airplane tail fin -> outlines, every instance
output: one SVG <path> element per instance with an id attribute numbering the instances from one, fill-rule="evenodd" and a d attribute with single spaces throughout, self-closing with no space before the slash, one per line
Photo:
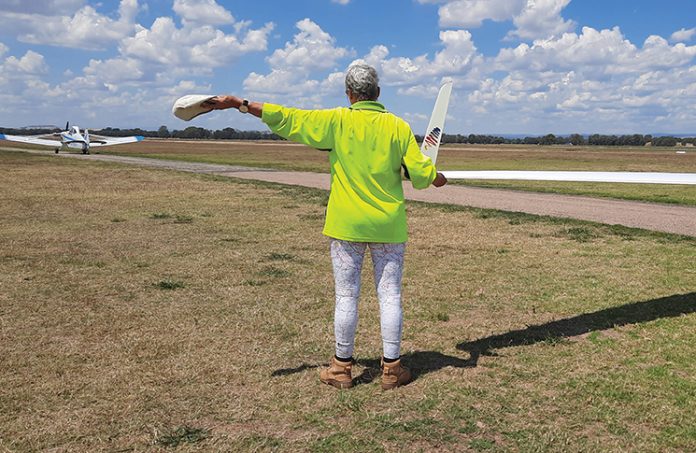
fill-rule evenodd
<path id="1" fill-rule="evenodd" d="M 89 146 L 90 140 L 89 133 L 88 129 L 85 129 L 84 134 L 84 138 L 87 145 Z"/>
<path id="2" fill-rule="evenodd" d="M 69 131 L 69 121 L 66 122 L 65 130 L 66 132 Z"/>
<path id="3" fill-rule="evenodd" d="M 433 163 L 436 163 L 439 148 L 443 133 L 446 116 L 450 97 L 452 89 L 452 82 L 450 81 L 442 85 L 439 92 L 421 148 L 421 150 L 426 156 L 430 157 Z"/>

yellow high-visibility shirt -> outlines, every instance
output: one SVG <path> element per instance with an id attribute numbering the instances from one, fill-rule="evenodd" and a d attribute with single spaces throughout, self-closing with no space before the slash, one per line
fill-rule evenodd
<path id="1" fill-rule="evenodd" d="M 382 104 L 372 101 L 362 101 L 353 104 L 350 108 L 339 108 L 324 110 L 301 110 L 268 103 L 263 104 L 262 119 L 274 133 L 284 138 L 323 150 L 330 150 L 331 186 L 323 234 L 336 239 L 359 242 L 401 243 L 407 241 L 407 227 L 401 173 L 402 163 L 407 167 L 413 188 L 425 189 L 436 179 L 436 170 L 430 158 L 422 154 L 409 125 L 402 119 L 386 111 Z"/>

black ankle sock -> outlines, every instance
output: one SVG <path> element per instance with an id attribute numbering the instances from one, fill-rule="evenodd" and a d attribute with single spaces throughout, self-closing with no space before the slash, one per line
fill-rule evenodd
<path id="1" fill-rule="evenodd" d="M 342 358 L 337 355 L 335 355 L 336 360 L 343 362 L 351 362 L 353 361 L 353 357 L 352 356 L 348 358 Z"/>
<path id="2" fill-rule="evenodd" d="M 400 358 L 391 359 L 384 357 L 383 358 L 383 362 L 386 363 L 392 363 L 398 361 Z"/>

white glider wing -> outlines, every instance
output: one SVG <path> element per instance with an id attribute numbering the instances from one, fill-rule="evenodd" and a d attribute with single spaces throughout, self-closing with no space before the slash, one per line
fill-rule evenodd
<path id="1" fill-rule="evenodd" d="M 132 143 L 138 142 L 143 140 L 145 138 L 142 136 L 131 136 L 127 137 L 112 138 L 98 139 L 90 139 L 90 147 L 100 147 Z"/>
<path id="2" fill-rule="evenodd" d="M 453 84 L 452 82 L 446 82 L 441 87 L 438 94 L 423 142 L 421 146 L 421 150 L 423 154 L 431 158 L 432 162 L 436 163 L 439 148 L 443 133 L 446 116 Z"/>
<path id="3" fill-rule="evenodd" d="M 457 180 L 525 180 L 548 181 L 583 182 L 637 183 L 648 184 L 667 184 L 696 185 L 696 173 L 668 173 L 646 172 L 602 172 L 580 171 L 443 171 L 444 176 L 448 179 Z"/>
<path id="4" fill-rule="evenodd" d="M 667 173 L 645 172 L 603 172 L 581 171 L 441 171 L 448 180 L 514 180 L 583 182 L 660 184 L 696 185 L 696 173 Z M 422 153 L 431 158 L 432 162 L 436 164 L 439 147 L 444 131 L 444 125 L 453 83 L 447 82 L 440 89 L 421 148 Z"/>
<path id="5" fill-rule="evenodd" d="M 38 138 L 33 136 L 20 136 L 8 135 L 0 134 L 0 140 L 5 140 L 39 145 L 46 146 L 54 147 L 58 147 L 62 146 L 61 141 L 55 140 L 51 140 Z"/>

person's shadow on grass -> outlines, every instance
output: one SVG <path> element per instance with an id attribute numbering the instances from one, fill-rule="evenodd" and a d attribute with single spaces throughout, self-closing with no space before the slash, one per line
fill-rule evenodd
<path id="1" fill-rule="evenodd" d="M 470 353 L 469 359 L 446 355 L 436 351 L 418 351 L 403 355 L 402 359 L 411 369 L 414 381 L 423 375 L 446 367 L 463 368 L 476 367 L 480 356 L 495 356 L 494 350 L 509 347 L 534 344 L 540 342 L 556 341 L 563 338 L 573 337 L 595 331 L 600 331 L 623 325 L 633 324 L 690 314 L 696 312 L 696 292 L 677 295 L 623 305 L 529 327 L 458 344 L 456 349 Z M 378 359 L 360 359 L 356 362 L 364 368 L 363 372 L 353 379 L 354 384 L 363 384 L 371 382 L 381 374 L 379 357 Z M 277 369 L 271 376 L 284 376 L 323 366 L 319 364 L 303 364 L 295 368 Z"/>

